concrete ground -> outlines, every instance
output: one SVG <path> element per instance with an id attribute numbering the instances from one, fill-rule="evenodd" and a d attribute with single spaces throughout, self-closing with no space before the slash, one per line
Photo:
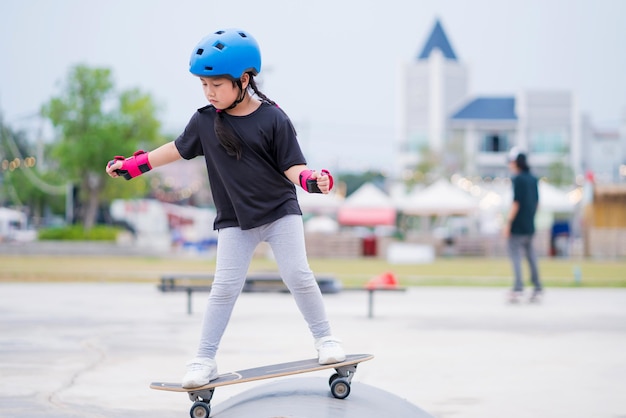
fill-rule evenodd
<path id="1" fill-rule="evenodd" d="M 485 288 L 416 288 L 403 292 L 376 293 L 374 319 L 367 318 L 367 295 L 357 291 L 324 296 L 334 330 L 350 353 L 373 353 L 377 358 L 360 365 L 353 381 L 380 389 L 412 403 L 437 418 L 459 417 L 468 418 L 517 417 L 626 418 L 626 289 L 548 289 L 543 305 L 508 305 L 504 301 L 504 289 Z M 187 315 L 185 293 L 160 293 L 154 285 L 96 283 L 44 284 L 0 283 L 0 417 L 186 417 L 191 405 L 185 394 L 149 390 L 150 381 L 178 381 L 183 376 L 185 362 L 195 354 L 206 293 L 194 294 L 195 314 Z M 289 294 L 241 294 L 220 349 L 218 364 L 222 372 L 267 364 L 315 357 L 311 338 Z M 217 388 L 213 401 L 214 408 L 240 393 L 274 381 L 270 380 Z M 302 376 L 329 378 L 327 371 Z"/>

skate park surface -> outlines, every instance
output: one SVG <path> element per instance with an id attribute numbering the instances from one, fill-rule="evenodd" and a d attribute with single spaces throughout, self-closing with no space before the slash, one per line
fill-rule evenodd
<path id="1" fill-rule="evenodd" d="M 365 292 L 343 292 L 324 296 L 334 333 L 342 339 L 347 353 L 373 353 L 376 358 L 360 365 L 354 377 L 350 396 L 345 401 L 331 398 L 328 388 L 328 371 L 217 388 L 212 403 L 214 416 L 273 417 L 280 402 L 295 404 L 303 408 L 286 416 L 317 417 L 330 416 L 355 417 L 382 416 L 374 409 L 405 403 L 414 407 L 396 416 L 485 418 L 498 417 L 626 418 L 626 398 L 623 394 L 626 381 L 626 289 L 548 288 L 542 304 L 507 305 L 504 288 L 410 287 L 407 292 L 376 293 L 374 317 L 368 319 Z M 185 293 L 160 293 L 154 284 L 132 283 L 1 283 L 0 292 L 0 417 L 187 417 L 191 403 L 185 394 L 150 390 L 151 381 L 180 381 L 187 361 L 195 355 L 207 293 L 193 293 L 195 312 L 188 316 Z M 216 359 L 221 372 L 315 357 L 312 338 L 290 295 L 279 293 L 245 293 L 240 296 Z M 277 395 L 287 388 L 293 391 L 284 399 Z M 326 416 L 314 408 L 330 411 Z M 364 398 L 374 406 L 366 408 Z"/>

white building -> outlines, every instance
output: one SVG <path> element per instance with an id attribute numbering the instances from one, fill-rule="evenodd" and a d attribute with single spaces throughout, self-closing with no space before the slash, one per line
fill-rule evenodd
<path id="1" fill-rule="evenodd" d="M 577 109 L 576 100 L 571 92 L 555 91 L 523 91 L 514 96 L 504 97 L 483 97 L 471 98 L 448 118 L 448 146 L 445 151 L 454 154 L 456 149 L 464 152 L 455 160 L 456 164 L 450 168 L 470 176 L 495 177 L 509 175 L 506 164 L 506 154 L 511 147 L 516 146 L 526 151 L 529 155 L 529 161 L 534 172 L 539 175 L 548 175 L 551 167 L 557 164 L 571 168 L 576 175 L 582 173 L 581 121 Z"/>
<path id="2" fill-rule="evenodd" d="M 493 177 L 509 175 L 506 163 L 506 152 L 515 145 L 528 152 L 530 165 L 535 173 L 542 176 L 560 166 L 574 175 L 583 175 L 584 171 L 599 166 L 610 171 L 614 177 L 624 163 L 623 134 L 599 135 L 581 115 L 575 94 L 571 91 L 529 90 L 498 97 L 468 96 L 469 79 L 466 67 L 460 62 L 447 37 L 440 22 L 436 21 L 433 29 L 417 59 L 405 66 L 400 89 L 402 116 L 398 165 L 403 169 L 413 169 L 420 160 L 421 153 L 427 148 L 439 157 L 443 171 L 449 174 L 457 172 L 467 176 Z M 606 152 L 616 155 L 609 168 L 597 163 L 600 158 L 592 155 Z M 590 152 L 596 144 L 604 149 Z"/>
<path id="3" fill-rule="evenodd" d="M 445 149 L 449 115 L 466 99 L 468 92 L 468 70 L 458 59 L 446 35 L 440 22 L 436 21 L 432 32 L 416 60 L 406 65 L 403 70 L 400 92 L 400 103 L 403 110 L 401 120 L 402 143 L 400 149 L 400 167 L 413 167 L 419 160 L 420 152 L 426 147 L 438 152 Z"/>
<path id="4" fill-rule="evenodd" d="M 587 119 L 583 125 L 584 129 L 584 138 L 586 139 L 583 144 L 583 169 L 587 172 L 593 173 L 593 179 L 598 183 L 621 183 L 626 182 L 626 108 L 622 117 L 620 129 L 600 129 L 593 126 Z"/>

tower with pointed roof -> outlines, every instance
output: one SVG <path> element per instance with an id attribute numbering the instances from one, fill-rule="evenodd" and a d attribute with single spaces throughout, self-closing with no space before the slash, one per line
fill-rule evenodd
<path id="1" fill-rule="evenodd" d="M 398 166 L 411 175 L 422 160 L 434 155 L 437 162 L 436 170 L 429 174 L 435 177 L 455 172 L 470 176 L 496 178 L 509 176 L 505 155 L 512 146 L 520 147 L 532 155 L 532 165 L 536 174 L 544 176 L 550 174 L 550 167 L 560 164 L 570 167 L 574 174 L 580 174 L 584 165 L 583 130 L 576 97 L 572 91 L 548 90 L 524 90 L 502 96 L 470 96 L 468 89 L 468 71 L 460 61 L 440 21 L 436 20 L 434 26 L 415 59 L 404 66 L 404 72 L 400 84 L 400 146 L 398 150 Z"/>
<path id="2" fill-rule="evenodd" d="M 457 57 L 444 31 L 440 21 L 436 20 L 434 27 L 421 52 L 418 57 L 418 60 L 427 60 L 435 49 L 438 49 L 444 56 L 447 60 L 457 61 Z"/>
<path id="3" fill-rule="evenodd" d="M 447 117 L 468 95 L 468 71 L 460 61 L 440 21 L 436 20 L 434 26 L 415 60 L 404 65 L 400 93 L 401 125 L 402 145 L 400 151 L 400 165 L 407 168 L 415 166 L 419 161 L 421 152 L 426 149 L 436 152 L 442 151 L 445 141 Z"/>

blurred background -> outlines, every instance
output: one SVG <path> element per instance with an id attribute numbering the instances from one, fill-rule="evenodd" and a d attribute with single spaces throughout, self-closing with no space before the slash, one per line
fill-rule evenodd
<path id="1" fill-rule="evenodd" d="M 505 256 L 501 228 L 512 198 L 506 155 L 514 145 L 527 151 L 532 172 L 541 178 L 536 246 L 543 257 L 620 259 L 626 256 L 626 104 L 625 3 L 621 1 L 453 1 L 320 1 L 303 4 L 279 0 L 226 2 L 182 0 L 178 1 L 88 2 L 73 0 L 1 2 L 0 92 L 0 242 L 33 244 L 45 240 L 96 240 L 168 253 L 210 254 L 216 241 L 212 228 L 214 212 L 203 160 L 175 163 L 129 182 L 108 179 L 103 168 L 114 155 L 130 155 L 138 148 L 150 149 L 177 137 L 195 110 L 206 104 L 198 81 L 188 73 L 189 54 L 204 35 L 224 27 L 242 27 L 254 34 L 262 49 L 261 89 L 291 116 L 310 167 L 331 169 L 339 186 L 330 196 L 299 195 L 306 222 L 308 252 L 311 257 L 376 258 L 402 263 L 423 263 L 439 257 L 473 256 L 494 257 Z"/>
<path id="2" fill-rule="evenodd" d="M 331 170 L 337 184 L 331 195 L 297 193 L 304 216 L 308 259 L 318 278 L 337 279 L 346 291 L 325 298 L 335 327 L 351 352 L 374 352 L 377 358 L 356 377 L 423 406 L 435 416 L 492 417 L 626 417 L 623 393 L 626 283 L 626 0 L 394 0 L 240 1 L 190 0 L 1 0 L 0 5 L 0 341 L 0 414 L 4 416 L 147 416 L 170 416 L 189 407 L 187 398 L 150 393 L 147 382 L 169 376 L 174 380 L 196 345 L 201 310 L 215 266 L 214 206 L 203 159 L 180 161 L 128 181 L 106 177 L 105 166 L 114 156 L 152 149 L 176 138 L 205 101 L 199 81 L 188 72 L 190 52 L 202 37 L 220 28 L 241 27 L 254 35 L 262 50 L 261 90 L 289 114 L 310 168 Z M 306 332 L 297 315 L 286 314 L 285 294 L 243 294 L 219 368 L 229 370 L 309 356 Z M 512 274 L 502 230 L 513 198 L 506 154 L 515 146 L 527 152 L 531 170 L 540 180 L 535 242 L 542 279 L 547 289 L 545 304 L 506 304 Z M 249 270 L 279 279 L 270 248 L 260 245 Z M 162 294 L 176 277 L 180 297 Z"/>

